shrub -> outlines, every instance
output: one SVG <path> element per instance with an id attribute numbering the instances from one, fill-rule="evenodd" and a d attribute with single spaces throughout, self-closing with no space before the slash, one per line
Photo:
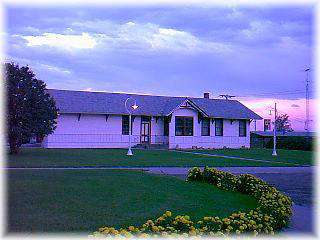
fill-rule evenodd
<path id="1" fill-rule="evenodd" d="M 292 137 L 278 136 L 277 139 L 277 148 L 282 149 L 295 150 L 312 151 L 314 148 L 314 138 L 310 137 Z M 273 140 L 271 137 L 266 143 L 266 148 L 273 148 Z"/>
<path id="2" fill-rule="evenodd" d="M 191 169 L 190 169 L 187 176 L 187 180 L 185 181 L 201 181 L 202 179 L 203 174 L 202 173 L 199 167 L 195 167 Z"/>
<path id="3" fill-rule="evenodd" d="M 197 170 L 197 178 L 193 178 L 193 172 L 190 171 L 187 180 L 192 182 L 195 179 L 212 184 L 219 188 L 226 190 L 231 190 L 236 191 L 253 196 L 254 198 L 258 200 L 258 207 L 256 211 L 262 214 L 269 216 L 267 219 L 273 219 L 273 223 L 272 227 L 274 230 L 278 230 L 288 225 L 292 212 L 291 208 L 292 206 L 292 202 L 290 198 L 279 191 L 262 180 L 252 175 L 248 174 L 243 174 L 239 176 L 212 168 L 205 167 L 202 173 Z"/>
<path id="4" fill-rule="evenodd" d="M 182 216 L 178 215 L 174 217 L 170 211 L 166 211 L 163 215 L 154 220 L 150 220 L 138 227 L 130 226 L 126 229 L 121 228 L 117 230 L 111 227 L 102 227 L 91 236 L 131 236 L 144 237 L 157 235 L 166 236 L 171 236 L 182 235 L 186 236 L 201 235 L 217 236 L 233 234 L 243 234 L 243 233 L 256 235 L 261 234 L 271 234 L 288 225 L 292 212 L 292 202 L 290 198 L 260 179 L 250 174 L 244 174 L 237 176 L 233 174 L 212 168 L 205 167 L 203 171 L 196 167 L 189 170 L 186 181 L 199 181 L 208 183 L 222 189 L 236 191 L 253 196 L 258 202 L 258 207 L 248 212 L 236 212 L 227 217 L 222 219 L 216 216 L 206 216 L 199 221 L 192 221 L 188 215 Z"/>
<path id="5" fill-rule="evenodd" d="M 213 168 L 205 167 L 203 173 L 202 172 L 202 177 L 203 181 L 214 185 L 222 189 L 227 190 L 232 190 L 232 191 L 236 190 L 239 183 L 237 182 L 239 181 L 237 177 L 234 175 L 228 172 L 219 171 L 219 170 Z M 201 176 L 197 177 L 201 179 Z"/>

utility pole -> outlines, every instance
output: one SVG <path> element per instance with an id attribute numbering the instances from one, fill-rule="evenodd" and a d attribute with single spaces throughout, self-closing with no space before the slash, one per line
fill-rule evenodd
<path id="1" fill-rule="evenodd" d="M 277 113 L 277 109 L 276 104 L 275 102 L 274 111 L 274 127 L 273 136 L 274 140 L 273 145 L 273 151 L 272 156 L 277 156 L 276 147 L 276 125 Z"/>
<path id="2" fill-rule="evenodd" d="M 309 120 L 310 122 L 309 117 L 309 98 L 310 100 L 309 91 L 309 82 L 310 84 L 309 78 L 309 74 L 310 68 L 306 68 L 304 71 L 307 73 L 306 82 L 306 112 L 305 129 L 308 133 L 309 131 Z"/>
<path id="3" fill-rule="evenodd" d="M 232 99 L 230 98 L 236 97 L 234 95 L 222 94 L 218 96 L 222 97 L 220 98 L 225 98 L 227 100 Z"/>

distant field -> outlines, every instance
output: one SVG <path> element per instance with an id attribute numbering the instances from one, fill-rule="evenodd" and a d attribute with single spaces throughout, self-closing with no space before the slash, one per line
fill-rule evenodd
<path id="1" fill-rule="evenodd" d="M 250 196 L 238 193 L 221 190 L 209 184 L 192 182 L 188 183 L 183 180 L 173 177 L 153 175 L 141 171 L 119 170 L 102 170 L 95 169 L 91 170 L 8 170 L 8 192 L 7 196 L 8 210 L 8 232 L 30 232 L 34 233 L 41 232 L 81 232 L 90 233 L 103 226 L 125 227 L 134 224 L 141 224 L 150 219 L 154 219 L 167 210 L 171 210 L 176 214 L 186 214 L 198 219 L 206 215 L 226 216 L 235 211 L 252 209 L 257 206 L 257 202 Z"/>
<path id="2" fill-rule="evenodd" d="M 7 163 L 9 167 L 33 167 L 82 166 L 114 166 L 133 167 L 162 166 L 175 166 L 179 167 L 202 166 L 218 166 L 222 167 L 229 166 L 294 166 L 291 164 L 306 165 L 314 165 L 313 153 L 309 152 L 292 150 L 278 150 L 278 157 L 271 156 L 272 150 L 268 149 L 251 149 L 247 150 L 243 149 L 207 150 L 195 150 L 195 152 L 208 153 L 267 160 L 271 162 L 256 162 L 251 160 L 231 159 L 210 156 L 196 155 L 189 153 L 179 152 L 164 150 L 134 150 L 134 156 L 126 156 L 127 149 L 53 149 L 31 148 L 25 148 L 17 155 L 9 155 Z"/>

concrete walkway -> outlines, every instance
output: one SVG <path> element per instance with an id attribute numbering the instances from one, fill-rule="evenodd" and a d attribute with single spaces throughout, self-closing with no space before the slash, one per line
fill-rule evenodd
<path id="1" fill-rule="evenodd" d="M 223 171 L 227 171 L 236 174 L 242 174 L 247 173 L 251 174 L 264 173 L 277 173 L 281 174 L 283 173 L 287 174 L 294 173 L 309 173 L 313 172 L 315 167 L 311 166 L 305 167 L 307 166 L 300 166 L 298 167 L 213 167 L 215 168 Z M 156 173 L 158 172 L 168 174 L 179 175 L 179 174 L 183 175 L 187 175 L 188 172 L 191 167 L 144 167 L 143 169 Z M 205 167 L 200 167 L 201 170 Z"/>

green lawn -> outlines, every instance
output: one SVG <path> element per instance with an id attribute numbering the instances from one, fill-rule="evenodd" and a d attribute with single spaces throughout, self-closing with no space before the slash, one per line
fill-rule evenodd
<path id="1" fill-rule="evenodd" d="M 166 210 L 170 210 L 178 214 L 187 214 L 197 219 L 207 215 L 225 216 L 234 211 L 253 209 L 257 203 L 252 197 L 238 193 L 224 191 L 204 183 L 188 183 L 178 178 L 158 175 L 152 175 L 141 171 L 119 170 L 101 170 L 94 169 L 90 170 L 8 170 L 8 192 L 7 196 L 8 210 L 8 232 L 91 232 L 104 225 L 119 227 L 142 223 L 148 219 L 153 219 L 161 214 Z"/>
<path id="2" fill-rule="evenodd" d="M 279 161 L 303 165 L 314 165 L 314 152 L 310 151 L 292 150 L 278 149 L 277 152 L 278 156 L 276 157 L 272 156 L 272 149 L 265 149 L 253 148 L 251 149 L 226 149 L 204 150 L 191 150 L 195 152 L 224 155 L 229 156 L 242 157 L 247 158 L 267 160 L 274 161 L 274 162 Z"/>
<path id="3" fill-rule="evenodd" d="M 162 150 L 134 150 L 134 156 L 130 157 L 126 156 L 126 149 L 37 149 L 29 149 L 25 148 L 17 155 L 11 155 L 8 159 L 8 166 L 13 167 L 33 167 L 68 166 L 137 166 L 141 167 L 152 166 L 177 166 L 181 167 L 200 166 L 288 166 L 292 166 L 292 163 L 304 165 L 312 163 L 312 152 L 279 150 L 279 157 L 271 157 L 272 150 L 258 149 L 242 150 L 207 150 L 212 153 L 243 157 L 248 157 L 252 158 L 270 160 L 270 163 L 236 159 L 229 159 L 218 157 L 196 155 L 188 153 L 177 152 Z M 276 161 L 287 162 L 285 163 L 280 163 Z M 205 152 L 206 150 L 196 150 Z"/>

